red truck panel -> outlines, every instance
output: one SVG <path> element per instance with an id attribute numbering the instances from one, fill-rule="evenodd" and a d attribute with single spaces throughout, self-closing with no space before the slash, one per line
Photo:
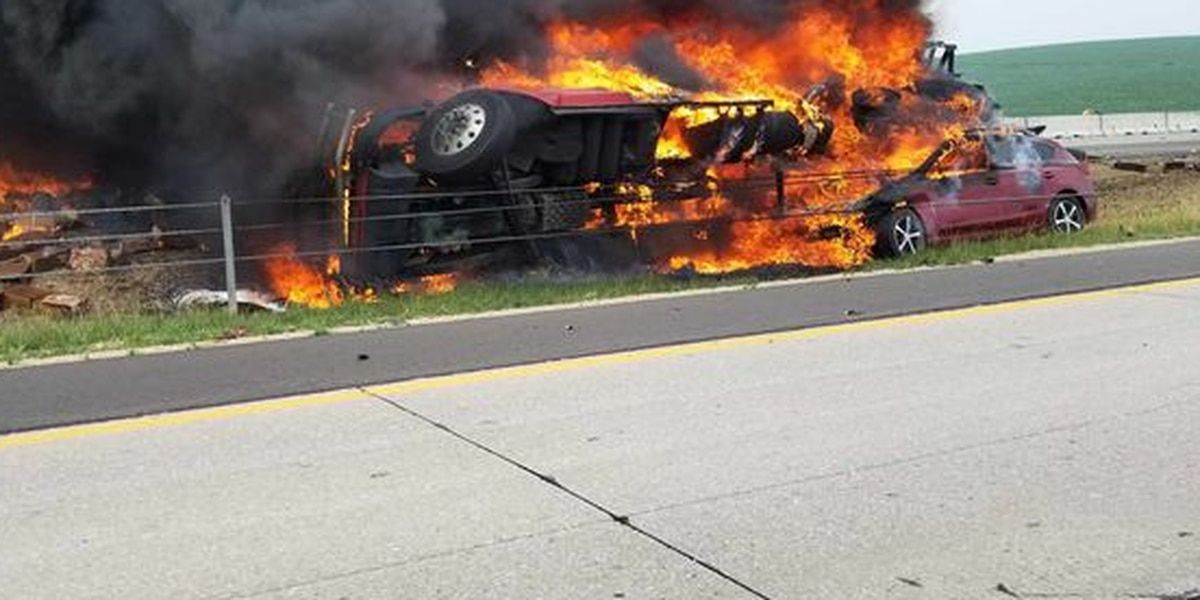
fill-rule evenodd
<path id="1" fill-rule="evenodd" d="M 534 98 L 553 108 L 576 108 L 618 106 L 636 104 L 634 97 L 629 93 L 598 89 L 551 89 L 537 90 L 502 90 L 513 93 L 520 94 Z"/>

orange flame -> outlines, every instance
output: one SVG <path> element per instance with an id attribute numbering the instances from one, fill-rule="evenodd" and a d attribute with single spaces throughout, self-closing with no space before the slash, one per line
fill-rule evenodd
<path id="1" fill-rule="evenodd" d="M 0 241 L 4 241 L 6 242 L 17 238 L 25 234 L 28 230 L 19 222 L 14 222 L 6 225 L 6 228 L 0 236 Z"/>
<path id="2" fill-rule="evenodd" d="M 904 94 L 899 109 L 906 117 L 880 136 L 855 128 L 851 96 L 855 91 L 882 88 L 909 90 L 927 71 L 918 56 L 931 31 L 928 21 L 919 14 L 884 10 L 883 0 L 865 0 L 845 9 L 805 5 L 778 27 L 759 29 L 737 23 L 711 24 L 681 11 L 680 18 L 662 22 L 632 14 L 620 23 L 596 26 L 560 21 L 547 27 L 551 50 L 546 64 L 528 67 L 502 62 L 482 70 L 483 85 L 522 88 L 555 87 L 598 88 L 627 92 L 644 101 L 682 97 L 705 101 L 761 99 L 774 101 L 774 109 L 792 111 L 803 120 L 817 122 L 822 113 L 837 123 L 828 154 L 805 157 L 787 170 L 788 176 L 802 175 L 800 183 L 789 182 L 785 199 L 776 199 L 772 191 L 752 195 L 727 189 L 723 182 L 739 177 L 727 167 L 711 173 L 710 197 L 686 201 L 658 202 L 649 188 L 617 190 L 631 199 L 606 216 L 598 211 L 590 227 L 619 226 L 632 228 L 635 240 L 641 227 L 711 218 L 732 220 L 720 249 L 704 242 L 665 260 L 665 268 L 691 268 L 714 273 L 790 263 L 821 267 L 852 267 L 868 261 L 875 236 L 861 216 L 841 213 L 844 208 L 878 189 L 879 177 L 851 176 L 857 173 L 903 173 L 919 167 L 946 139 L 961 136 L 980 112 L 974 99 L 964 94 L 942 105 Z M 640 41 L 651 34 L 669 41 L 679 58 L 707 83 L 704 90 L 687 93 L 636 67 L 631 57 Z M 692 154 L 684 140 L 684 130 L 720 117 L 715 108 L 678 108 L 664 127 L 657 153 L 660 159 L 689 158 Z M 821 212 L 820 207 L 837 208 L 823 215 L 769 219 L 763 217 Z M 825 83 L 824 93 L 808 96 L 814 85 Z"/>
<path id="3" fill-rule="evenodd" d="M 733 240 L 729 246 L 720 250 L 708 249 L 689 254 L 672 257 L 667 264 L 672 271 L 690 268 L 701 274 L 717 274 L 742 271 L 756 267 L 802 265 L 843 269 L 855 267 L 869 261 L 874 243 L 873 237 L 857 234 L 864 228 L 861 215 L 827 215 L 772 221 L 746 221 L 732 224 L 730 233 Z M 824 229 L 832 232 L 821 239 Z"/>
<path id="4" fill-rule="evenodd" d="M 92 185 L 90 180 L 84 179 L 72 182 L 60 180 L 46 175 L 19 170 L 10 163 L 0 162 L 0 207 L 4 206 L 6 200 L 10 200 L 12 196 L 22 195 L 43 194 L 59 197 L 74 191 L 90 189 Z"/>
<path id="5" fill-rule="evenodd" d="M 421 278 L 421 283 L 425 294 L 432 295 L 442 295 L 454 292 L 458 286 L 458 275 L 449 273 L 447 274 L 432 275 Z"/>
<path id="6" fill-rule="evenodd" d="M 369 304 L 379 302 L 380 292 L 370 287 L 359 288 L 342 283 L 338 279 L 342 272 L 342 258 L 338 255 L 332 255 L 326 258 L 322 269 L 299 258 L 295 245 L 287 243 L 277 246 L 270 252 L 274 257 L 264 262 L 263 275 L 271 292 L 289 304 L 319 310 L 332 309 L 352 301 Z M 391 287 L 390 292 L 395 295 L 403 295 L 416 292 L 429 295 L 440 295 L 454 292 L 458 287 L 460 276 L 455 274 L 428 275 L 415 282 L 400 282 Z"/>
<path id="7" fill-rule="evenodd" d="M 92 184 L 90 180 L 66 181 L 42 174 L 19 170 L 9 163 L 0 162 L 0 219 L 4 218 L 4 213 L 32 211 L 33 206 L 27 197 L 38 194 L 60 197 L 75 191 L 90 189 Z M 10 241 L 32 232 L 46 232 L 55 230 L 54 222 L 32 217 L 23 217 L 6 223 L 0 220 L 0 241 Z"/>
<path id="8" fill-rule="evenodd" d="M 272 293 L 292 304 L 317 309 L 329 309 L 344 303 L 346 297 L 339 285 L 328 274 L 297 258 L 295 245 L 286 244 L 273 249 L 272 254 L 282 255 L 267 260 L 263 267 L 265 277 Z"/>

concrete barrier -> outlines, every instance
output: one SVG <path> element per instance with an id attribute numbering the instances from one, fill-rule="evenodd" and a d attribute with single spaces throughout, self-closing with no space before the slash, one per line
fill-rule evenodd
<path id="1" fill-rule="evenodd" d="M 1071 115 L 1007 118 L 1004 122 L 1012 127 L 1025 127 L 1046 126 L 1046 136 L 1060 139 L 1128 136 L 1180 133 L 1200 133 L 1200 111 L 1183 112 L 1133 113 L 1111 114 Z"/>

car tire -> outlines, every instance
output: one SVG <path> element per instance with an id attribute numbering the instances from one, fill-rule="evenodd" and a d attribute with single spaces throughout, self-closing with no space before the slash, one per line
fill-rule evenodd
<path id="1" fill-rule="evenodd" d="M 1082 231 L 1087 224 L 1087 213 L 1080 198 L 1064 196 L 1055 199 L 1051 204 L 1047 214 L 1048 227 L 1052 232 L 1064 234 L 1073 234 Z"/>
<path id="2" fill-rule="evenodd" d="M 490 91 L 474 90 L 457 95 L 434 110 L 423 122 L 417 134 L 416 167 L 418 171 L 433 177 L 450 180 L 468 180 L 485 175 L 496 169 L 515 142 L 517 125 L 512 108 L 502 95 Z"/>
<path id="3" fill-rule="evenodd" d="M 880 221 L 877 230 L 879 248 L 884 255 L 890 257 L 898 257 L 915 255 L 921 253 L 927 247 L 928 233 L 925 223 L 917 213 L 911 209 L 905 208 L 891 212 Z"/>

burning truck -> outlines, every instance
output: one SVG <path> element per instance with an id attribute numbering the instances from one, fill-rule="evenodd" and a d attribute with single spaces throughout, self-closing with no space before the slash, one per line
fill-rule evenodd
<path id="1" fill-rule="evenodd" d="M 906 88 L 872 87 L 847 92 L 844 78 L 832 77 L 799 96 L 741 98 L 664 89 L 649 95 L 627 85 L 567 88 L 533 84 L 509 73 L 485 76 L 486 85 L 465 90 L 440 103 L 398 108 L 359 117 L 352 111 L 336 136 L 323 132 L 324 155 L 332 159 L 319 186 L 335 190 L 335 238 L 354 254 L 353 271 L 373 276 L 454 270 L 515 248 L 535 260 L 579 259 L 581 238 L 615 238 L 637 245 L 636 255 L 665 270 L 693 269 L 710 273 L 781 264 L 844 268 L 867 261 L 875 244 L 875 223 L 850 205 L 904 172 L 880 165 L 854 170 L 839 164 L 838 130 L 847 129 L 851 138 L 888 141 L 916 137 L 913 132 L 929 127 L 939 143 L 990 120 L 994 105 L 982 87 L 961 82 L 954 73 L 954 46 L 928 45 L 923 78 Z"/>
<path id="2" fill-rule="evenodd" d="M 473 240 L 511 239 L 538 254 L 550 252 L 573 233 L 644 226 L 632 213 L 653 203 L 652 212 L 710 197 L 716 189 L 716 167 L 757 162 L 773 162 L 825 151 L 835 124 L 825 117 L 800 119 L 794 112 L 775 110 L 771 100 L 705 102 L 676 99 L 638 102 L 630 93 L 602 90 L 478 88 L 460 94 L 435 107 L 402 109 L 375 116 L 357 133 L 348 171 L 338 189 L 347 223 L 343 240 L 351 249 L 406 245 L 408 252 L 376 256 L 366 271 L 377 274 L 433 261 L 448 266 L 456 260 L 494 251 L 498 244 L 472 244 Z M 700 125 L 672 129 L 677 112 L 711 111 L 718 116 Z M 784 173 L 775 167 L 770 177 Z"/>

